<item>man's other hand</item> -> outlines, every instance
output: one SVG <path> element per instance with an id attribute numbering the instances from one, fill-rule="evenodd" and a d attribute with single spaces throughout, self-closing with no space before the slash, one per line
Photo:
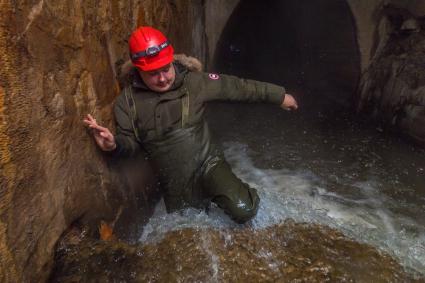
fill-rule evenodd
<path id="1" fill-rule="evenodd" d="M 102 127 L 97 124 L 96 119 L 94 119 L 89 113 L 83 121 L 91 130 L 92 128 L 93 135 L 98 146 L 104 151 L 111 151 L 115 149 L 116 147 L 115 139 L 114 137 L 108 128 Z"/>
<path id="2" fill-rule="evenodd" d="M 281 108 L 288 111 L 295 110 L 298 108 L 298 105 L 294 97 L 293 96 L 289 94 L 285 94 L 285 97 L 281 105 Z"/>

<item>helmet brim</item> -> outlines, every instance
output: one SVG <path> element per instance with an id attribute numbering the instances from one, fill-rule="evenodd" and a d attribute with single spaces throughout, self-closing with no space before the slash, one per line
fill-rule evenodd
<path id="1" fill-rule="evenodd" d="M 134 66 L 143 71 L 151 71 L 162 68 L 163 67 L 173 62 L 174 60 L 174 56 L 172 55 L 168 55 L 168 56 L 157 59 L 151 61 L 153 62 L 148 62 L 151 60 L 146 60 L 146 63 L 144 64 L 137 62 L 132 62 Z"/>

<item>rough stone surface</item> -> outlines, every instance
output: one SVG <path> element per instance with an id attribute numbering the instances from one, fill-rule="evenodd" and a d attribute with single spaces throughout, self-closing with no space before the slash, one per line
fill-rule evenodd
<path id="1" fill-rule="evenodd" d="M 205 36 L 204 29 L 205 20 L 203 16 L 204 12 L 203 5 L 203 1 L 197 0 L 191 0 L 187 1 L 179 0 L 144 0 L 140 7 L 138 21 L 138 25 L 152 25 L 163 31 L 169 38 L 177 53 L 184 53 L 204 60 L 205 56 Z"/>
<path id="2" fill-rule="evenodd" d="M 167 233 L 162 240 L 154 244 L 140 245 L 127 245 L 122 243 L 94 241 L 87 238 L 81 239 L 79 231 L 73 231 L 61 242 L 56 256 L 57 263 L 51 282 L 263 282 L 424 282 L 420 279 L 416 280 L 407 275 L 391 257 L 369 246 L 349 240 L 340 233 L 325 227 L 295 223 L 290 220 L 283 224 L 277 225 L 261 230 L 253 230 L 249 228 L 221 230 L 205 229 L 186 229 Z"/>
<path id="3" fill-rule="evenodd" d="M 116 63 L 127 59 L 127 39 L 131 31 L 139 24 L 154 25 L 169 33 L 178 50 L 189 51 L 192 46 L 192 23 L 190 13 L 194 14 L 198 6 L 191 6 L 191 1 L 107 1 L 76 1 L 64 0 L 12 1 L 0 1 L 0 218 L 0 282 L 44 282 L 51 269 L 55 244 L 71 223 L 78 222 L 90 227 L 89 233 L 96 233 L 100 220 L 104 220 L 114 227 L 114 232 L 126 237 L 134 236 L 140 227 L 128 226 L 128 222 L 143 224 L 136 216 L 147 216 L 151 202 L 150 197 L 154 182 L 149 166 L 141 160 L 128 160 L 120 165 L 113 163 L 98 150 L 92 138 L 81 122 L 86 113 L 92 113 L 102 125 L 113 127 L 112 104 L 119 91 Z M 126 169 L 126 174 L 120 174 L 119 168 L 135 168 L 134 163 L 139 164 L 137 173 Z"/>
<path id="4" fill-rule="evenodd" d="M 367 69 L 375 52 L 376 45 L 379 40 L 378 36 L 379 32 L 378 31 L 380 23 L 382 11 L 388 6 L 392 6 L 405 9 L 417 17 L 425 16 L 425 2 L 421 0 L 346 0 L 350 6 L 353 14 L 353 20 L 357 27 L 357 35 L 359 48 L 362 58 L 362 62 L 361 66 L 363 71 Z"/>
<path id="5" fill-rule="evenodd" d="M 367 71 L 363 75 L 360 87 L 360 97 L 359 110 L 369 113 L 384 125 L 394 129 L 399 129 L 406 135 L 421 144 L 425 145 L 425 75 L 423 67 L 425 63 L 425 32 L 423 28 L 425 24 L 424 20 L 413 19 L 414 16 L 405 10 L 393 8 L 386 13 L 386 30 L 387 34 Z"/>
<path id="6" fill-rule="evenodd" d="M 143 24 L 156 26 L 168 34 L 177 51 L 206 60 L 211 59 L 212 49 L 237 1 L 226 2 L 227 12 L 214 20 L 214 10 L 222 5 L 224 1 L 143 0 L 118 1 L 104 0 L 56 0 L 19 1 L 1 0 L 0 5 L 0 277 L 0 282 L 38 282 L 46 279 L 52 265 L 54 247 L 58 239 L 71 223 L 78 221 L 89 226 L 93 232 L 101 219 L 113 224 L 115 231 L 127 236 L 136 233 L 138 226 L 129 232 L 125 221 L 139 222 L 132 218 L 140 207 L 148 208 L 150 192 L 142 185 L 154 182 L 149 173 L 129 172 L 123 178 L 117 168 L 134 168 L 134 162 L 140 164 L 142 171 L 149 172 L 149 166 L 140 160 L 129 160 L 123 165 L 111 164 L 97 148 L 81 121 L 84 114 L 91 113 L 104 125 L 112 127 L 111 105 L 119 91 L 116 63 L 127 60 L 126 40 L 132 29 Z M 415 66 L 415 61 L 422 53 L 419 49 L 393 54 L 387 41 L 394 39 L 388 33 L 392 28 L 386 17 L 381 17 L 381 8 L 388 4 L 402 8 L 416 19 L 425 14 L 425 6 L 422 0 L 389 1 L 379 0 L 348 0 L 352 8 L 354 19 L 357 24 L 359 45 L 362 53 L 362 69 L 366 70 L 373 57 L 373 65 L 363 78 L 361 107 L 365 109 L 373 108 L 387 120 L 392 122 L 396 111 L 395 125 L 404 129 L 408 135 L 423 141 L 424 121 L 423 87 L 419 67 Z M 415 47 L 405 42 L 412 39 L 421 44 L 421 31 L 406 40 L 399 38 L 393 43 L 407 49 Z M 406 26 L 413 26 L 407 21 Z"/>
<path id="7" fill-rule="evenodd" d="M 108 167 L 81 123 L 82 116 L 86 113 L 92 113 L 107 126 L 111 125 L 110 105 L 118 91 L 114 78 L 113 61 L 125 52 L 121 42 L 132 27 L 132 19 L 128 20 L 127 14 L 132 7 L 116 7 L 108 2 L 88 1 L 42 1 L 21 3 L 2 1 L 0 21 L 2 37 L 0 51 L 2 57 L 1 80 L 1 111 L 2 121 L 1 142 L 2 146 L 0 211 L 1 241 L 2 252 L 0 278 L 1 282 L 42 281 L 50 269 L 54 247 L 57 240 L 69 224 L 79 219 L 87 223 L 97 223 L 96 217 L 114 220 L 118 207 L 116 202 L 125 197 L 124 186 L 119 186 L 113 172 Z M 122 23 L 116 26 L 116 35 L 111 33 L 110 27 L 113 22 Z"/>
<path id="8" fill-rule="evenodd" d="M 422 39 L 425 26 L 422 19 L 425 14 L 425 2 L 420 0 L 347 0 L 353 13 L 353 19 L 357 27 L 357 36 L 359 48 L 361 55 L 361 66 L 363 73 L 357 97 L 357 110 L 372 114 L 372 116 L 386 125 L 390 125 L 393 130 L 400 131 L 420 144 L 425 146 L 425 111 L 423 102 L 425 97 L 422 81 L 423 73 L 423 56 L 425 51 Z"/>

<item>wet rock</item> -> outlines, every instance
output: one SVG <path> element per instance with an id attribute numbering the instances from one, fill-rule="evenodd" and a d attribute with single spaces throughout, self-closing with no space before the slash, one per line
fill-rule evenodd
<path id="1" fill-rule="evenodd" d="M 415 19 L 414 18 L 410 18 L 406 20 L 405 20 L 399 29 L 405 32 L 419 32 L 420 30 L 420 26 L 419 22 Z"/>
<path id="2" fill-rule="evenodd" d="M 77 243 L 66 240 L 62 242 L 57 253 L 55 271 L 51 279 L 52 282 L 114 282 L 122 280 L 128 282 L 293 282 L 424 282 L 419 279 L 415 280 L 404 272 L 402 268 L 389 256 L 367 245 L 358 243 L 347 238 L 337 231 L 322 226 L 299 224 L 289 221 L 285 223 L 256 231 L 249 228 L 216 231 L 212 229 L 201 230 L 187 229 L 168 233 L 160 242 L 146 245 L 128 245 L 121 243 L 102 242 L 86 238 Z"/>
<path id="3" fill-rule="evenodd" d="M 114 232 L 122 238 L 135 239 L 155 203 L 152 197 L 157 193 L 152 171 L 143 158 L 126 160 L 121 165 L 109 159 L 98 150 L 92 138 L 81 122 L 84 115 L 90 112 L 103 125 L 113 128 L 112 105 L 120 91 L 116 77 L 118 73 L 116 62 L 128 60 L 127 37 L 138 24 L 155 25 L 168 33 L 177 50 L 196 56 L 201 47 L 192 49 L 193 44 L 191 35 L 194 10 L 202 6 L 191 6 L 191 1 L 107 1 L 38 0 L 34 1 L 2 1 L 0 5 L 0 219 L 0 282 L 43 282 L 50 272 L 55 244 L 64 231 L 74 222 L 82 223 L 90 228 L 89 233 L 96 234 L 101 219 L 114 226 Z M 138 168 L 136 173 L 127 169 Z"/>
<path id="4" fill-rule="evenodd" d="M 353 14 L 353 20 L 356 22 L 358 43 L 361 56 L 361 68 L 363 72 L 366 71 L 371 62 L 380 41 L 385 40 L 386 32 L 380 33 L 379 29 L 382 24 L 382 20 L 381 16 L 388 7 L 391 7 L 399 10 L 402 9 L 407 17 L 405 18 L 401 18 L 401 25 L 408 17 L 414 19 L 423 17 L 425 14 L 425 2 L 421 0 L 370 0 L 368 1 L 346 0 L 351 9 Z M 412 22 L 406 23 L 407 27 L 411 27 Z"/>
<path id="5" fill-rule="evenodd" d="M 399 28 L 393 23 L 393 31 L 375 56 L 367 71 L 363 74 L 360 86 L 360 94 L 358 108 L 359 110 L 370 114 L 377 120 L 387 128 L 402 132 L 405 135 L 422 145 L 425 145 L 425 115 L 424 111 L 425 103 L 425 73 L 423 67 L 425 64 L 424 56 L 425 52 L 425 32 L 419 29 L 418 19 L 413 20 L 410 18 L 400 24 Z"/>
<path id="6" fill-rule="evenodd" d="M 101 220 L 114 224 L 114 232 L 123 237 L 134 238 L 154 202 L 150 198 L 155 189 L 149 166 L 141 160 L 127 160 L 124 165 L 110 163 L 97 149 L 91 137 L 81 123 L 82 115 L 89 112 L 106 126 L 113 127 L 112 104 L 119 91 L 118 83 L 115 78 L 119 73 L 116 62 L 127 62 L 127 38 L 133 28 L 141 24 L 155 25 L 168 34 L 176 50 L 201 58 L 213 57 L 215 44 L 227 19 L 238 1 L 188 1 L 178 0 L 106 1 L 37 0 L 33 1 L 2 1 L 0 5 L 0 258 L 0 282 L 44 281 L 51 268 L 55 244 L 64 231 L 74 222 L 84 223 L 91 228 L 89 233 L 95 233 Z M 414 39 L 410 44 L 391 45 L 386 50 L 394 54 L 375 61 L 377 68 L 366 74 L 362 86 L 362 102 L 373 99 L 376 110 L 387 109 L 393 115 L 384 115 L 385 120 L 399 126 L 417 140 L 423 139 L 423 104 L 422 72 L 419 65 L 422 52 Z M 375 6 L 361 6 L 360 1 L 349 1 L 360 6 L 355 15 L 358 24 L 362 14 L 370 16 Z M 410 10 L 423 14 L 423 0 L 417 1 L 403 1 Z M 333 272 L 325 262 L 318 261 L 310 271 Z M 375 27 L 367 21 L 365 25 L 359 25 L 359 34 L 373 33 Z M 399 101 L 383 107 L 378 103 L 383 92 L 390 101 Z M 295 273 L 295 262 L 284 265 L 288 272 Z M 221 20 L 213 20 L 218 6 L 221 10 Z M 204 21 L 208 21 L 208 30 L 203 28 Z M 271 276 L 260 272 L 265 280 Z M 411 36 L 420 38 L 422 31 Z M 367 49 L 362 54 L 370 54 L 371 48 Z M 392 66 L 385 58 L 394 60 Z M 375 79 L 389 87 L 384 88 Z M 138 168 L 138 172 L 125 169 Z M 214 275 L 215 268 L 207 272 Z M 377 5 L 383 1 L 372 1 Z M 408 29 L 413 25 L 406 23 Z M 132 278 L 139 275 L 131 273 Z"/>

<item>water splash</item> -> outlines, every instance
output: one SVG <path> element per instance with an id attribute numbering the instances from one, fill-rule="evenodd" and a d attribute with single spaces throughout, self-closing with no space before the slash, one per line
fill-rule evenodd
<path id="1" fill-rule="evenodd" d="M 211 282 L 220 282 L 219 275 L 219 259 L 216 253 L 215 253 L 211 244 L 211 236 L 209 232 L 207 231 L 202 231 L 201 236 L 201 242 L 203 249 L 210 258 L 210 260 L 212 275 Z"/>
<path id="2" fill-rule="evenodd" d="M 308 170 L 295 170 L 281 169 L 277 170 L 256 168 L 250 156 L 250 151 L 246 145 L 232 142 L 225 144 L 225 154 L 235 173 L 246 182 L 258 190 L 261 200 L 257 216 L 247 224 L 243 225 L 234 224 L 221 210 L 214 206 L 210 210 L 208 216 L 205 212 L 192 209 L 188 209 L 177 213 L 167 214 L 163 202 L 157 206 L 154 215 L 146 226 L 141 237 L 141 242 L 155 242 L 160 240 L 167 232 L 187 228 L 203 229 L 208 228 L 224 229 L 249 226 L 255 229 L 262 229 L 281 222 L 290 218 L 298 222 L 316 223 L 325 225 L 338 229 L 348 236 L 358 241 L 370 244 L 383 250 L 396 257 L 405 268 L 425 275 L 425 228 L 414 219 L 392 212 L 398 204 L 395 200 L 384 195 L 376 188 L 380 185 L 379 180 L 370 180 L 363 182 L 344 183 L 343 178 L 339 179 L 340 185 L 349 187 L 351 191 L 344 194 L 327 189 L 326 181 Z M 263 254 L 267 257 L 267 250 Z M 259 256 L 263 255 L 260 250 Z"/>

